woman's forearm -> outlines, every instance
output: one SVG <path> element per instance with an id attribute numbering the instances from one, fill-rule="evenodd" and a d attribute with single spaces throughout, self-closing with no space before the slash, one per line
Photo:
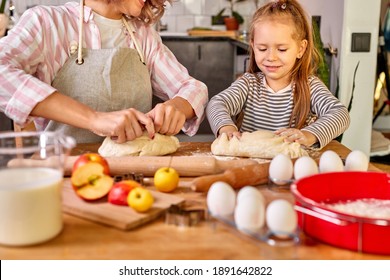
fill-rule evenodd
<path id="1" fill-rule="evenodd" d="M 89 129 L 89 125 L 95 114 L 95 112 L 89 107 L 69 97 L 57 92 L 55 92 L 39 103 L 35 106 L 31 112 L 31 116 L 41 117 L 63 123 L 73 126 L 85 129 Z"/>
<path id="2" fill-rule="evenodd" d="M 181 111 L 185 116 L 187 120 L 191 119 L 195 116 L 195 112 L 191 105 L 188 101 L 183 98 L 179 97 L 175 97 L 175 98 L 169 100 L 163 103 L 165 104 L 174 106 L 177 110 Z"/>

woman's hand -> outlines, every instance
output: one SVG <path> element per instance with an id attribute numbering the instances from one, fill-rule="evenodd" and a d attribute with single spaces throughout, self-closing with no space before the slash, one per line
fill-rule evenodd
<path id="1" fill-rule="evenodd" d="M 179 110 L 174 104 L 167 103 L 159 103 L 149 112 L 146 115 L 151 118 L 154 124 L 154 129 L 156 133 L 168 135 L 174 135 L 180 132 L 183 127 L 186 120 L 186 116 L 184 112 Z"/>
<path id="2" fill-rule="evenodd" d="M 318 141 L 315 135 L 307 131 L 303 131 L 298 129 L 292 128 L 283 128 L 276 131 L 275 132 L 276 135 L 284 136 L 286 142 L 296 142 L 307 147 L 309 147 L 316 143 Z"/>
<path id="3" fill-rule="evenodd" d="M 110 112 L 96 112 L 95 117 L 92 121 L 90 130 L 96 134 L 102 136 L 109 136 L 116 139 L 117 143 L 123 143 L 127 141 L 133 140 L 143 135 L 144 130 L 147 131 L 150 138 L 153 138 L 155 133 L 154 127 L 152 119 L 136 109 L 131 108 L 125 110 Z"/>
<path id="4" fill-rule="evenodd" d="M 218 135 L 220 135 L 224 133 L 227 134 L 229 140 L 235 137 L 239 139 L 241 138 L 241 134 L 237 129 L 235 126 L 227 125 L 222 127 L 221 127 L 218 132 Z"/>

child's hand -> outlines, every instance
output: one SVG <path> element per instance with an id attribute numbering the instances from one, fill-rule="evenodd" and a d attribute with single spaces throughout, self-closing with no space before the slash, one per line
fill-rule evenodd
<path id="1" fill-rule="evenodd" d="M 284 136 L 286 142 L 296 142 L 300 144 L 308 147 L 313 145 L 313 144 L 317 142 L 317 138 L 311 133 L 307 131 L 302 131 L 298 129 L 292 128 L 283 128 L 276 131 L 275 132 L 276 135 Z"/>
<path id="2" fill-rule="evenodd" d="M 218 134 L 219 136 L 223 134 L 223 133 L 227 134 L 229 140 L 235 137 L 239 139 L 240 139 L 241 135 L 242 134 L 238 131 L 237 131 L 236 127 L 228 125 L 229 126 L 224 126 L 219 129 Z"/>

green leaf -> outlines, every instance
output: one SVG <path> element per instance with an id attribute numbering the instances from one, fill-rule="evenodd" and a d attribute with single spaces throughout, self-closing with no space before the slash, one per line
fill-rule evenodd
<path id="1" fill-rule="evenodd" d="M 233 17 L 235 17 L 240 25 L 241 24 L 244 22 L 244 18 L 238 13 L 234 11 L 232 13 Z"/>
<path id="2" fill-rule="evenodd" d="M 7 0 L 2 0 L 0 7 L 0 14 L 3 13 L 4 13 L 5 7 L 5 3 L 6 5 Z"/>
<path id="3" fill-rule="evenodd" d="M 320 32 L 317 24 L 313 19 L 312 23 L 314 44 L 320 55 L 320 59 L 317 71 L 317 75 L 322 81 L 329 89 L 330 85 L 329 68 L 326 62 L 326 58 L 325 51 L 323 47 L 323 41 L 322 43 Z"/>

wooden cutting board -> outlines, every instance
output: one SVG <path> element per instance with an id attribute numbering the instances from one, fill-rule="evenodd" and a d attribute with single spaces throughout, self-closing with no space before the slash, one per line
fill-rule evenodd
<path id="1" fill-rule="evenodd" d="M 236 31 L 228 30 L 230 31 L 214 30 L 189 30 L 187 31 L 189 36 L 193 36 L 212 37 L 227 37 L 234 38 L 237 36 L 237 32 Z"/>
<path id="2" fill-rule="evenodd" d="M 139 213 L 129 207 L 125 206 L 114 205 L 108 202 L 106 198 L 95 202 L 87 202 L 78 197 L 72 188 L 69 178 L 64 180 L 62 195 L 63 205 L 63 212 L 98 223 L 124 230 L 130 230 L 145 224 L 154 220 L 163 214 L 172 205 L 179 205 L 184 203 L 184 199 L 175 195 L 167 194 L 156 191 L 151 191 L 155 201 L 151 209 L 144 213 Z"/>

